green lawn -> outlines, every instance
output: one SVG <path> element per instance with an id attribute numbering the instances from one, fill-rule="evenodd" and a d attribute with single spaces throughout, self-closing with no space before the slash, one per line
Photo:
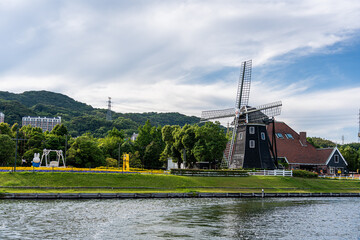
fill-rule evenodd
<path id="1" fill-rule="evenodd" d="M 136 192 L 140 193 L 149 192 L 188 192 L 192 191 L 197 192 L 260 192 L 262 188 L 267 192 L 353 192 L 360 192 L 360 180 L 313 179 L 290 177 L 268 177 L 260 176 L 238 177 L 191 177 L 168 175 L 125 174 L 84 173 L 39 173 L 25 172 L 23 173 L 0 173 L 0 186 L 12 186 L 21 187 L 25 186 L 32 187 L 36 186 L 43 187 L 55 187 L 55 189 L 36 189 L 12 188 L 0 188 L 0 192 L 100 192 Z M 90 187 L 83 189 L 56 189 L 59 187 Z M 98 187 L 121 187 L 121 189 L 113 189 L 95 188 Z"/>

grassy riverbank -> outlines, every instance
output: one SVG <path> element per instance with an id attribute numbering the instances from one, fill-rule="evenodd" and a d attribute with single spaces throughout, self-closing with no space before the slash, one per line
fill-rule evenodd
<path id="1" fill-rule="evenodd" d="M 0 193 L 9 193 L 24 192 L 43 193 L 48 192 L 57 193 L 66 192 L 70 193 L 79 192 L 85 192 L 89 193 L 100 192 L 126 192 L 131 193 L 135 192 L 139 193 L 160 192 L 260 192 L 262 188 L 267 192 L 300 192 L 304 193 L 309 192 L 341 192 L 345 193 L 352 192 L 360 193 L 360 180 L 320 179 L 313 179 L 290 177 L 268 177 L 260 176 L 238 177 L 193 177 L 165 175 L 125 174 L 78 173 L 39 173 L 25 172 L 23 173 L 0 173 L 0 185 L 7 188 L 0 188 Z M 42 187 L 40 188 L 21 188 L 23 187 Z"/>

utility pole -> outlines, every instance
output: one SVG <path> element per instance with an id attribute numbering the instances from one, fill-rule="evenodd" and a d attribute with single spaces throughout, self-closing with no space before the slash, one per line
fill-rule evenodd
<path id="1" fill-rule="evenodd" d="M 11 140 L 15 140 L 16 146 L 15 153 L 14 168 L 14 172 L 16 172 L 16 164 L 17 158 L 18 142 L 20 140 L 28 140 L 26 139 L 19 139 L 19 129 L 17 129 L 16 132 L 16 138 Z"/>

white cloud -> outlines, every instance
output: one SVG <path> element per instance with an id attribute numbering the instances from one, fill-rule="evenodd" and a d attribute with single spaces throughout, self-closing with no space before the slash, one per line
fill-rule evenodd
<path id="1" fill-rule="evenodd" d="M 360 1 L 354 1 L 277 1 L 152 1 L 108 1 L 104 2 L 79 0 L 69 1 L 11 1 L 0 2 L 0 51 L 4 57 L 0 62 L 0 86 L 2 90 L 17 92 L 42 89 L 60 92 L 97 107 L 106 107 L 107 96 L 113 97 L 115 110 L 123 112 L 164 111 L 178 111 L 183 113 L 199 115 L 201 110 L 232 107 L 236 90 L 236 79 L 230 74 L 223 79 L 208 81 L 203 77 L 229 67 L 238 67 L 243 60 L 254 59 L 254 66 L 265 65 L 275 58 L 279 60 L 282 56 L 291 54 L 292 58 L 319 52 L 328 52 L 328 47 L 352 38 L 358 34 L 360 26 Z M 265 79 L 255 79 L 250 97 L 256 105 L 283 99 L 284 106 L 283 117 L 301 128 L 306 125 L 290 118 L 296 113 L 302 116 L 313 116 L 314 112 L 326 116 L 331 111 L 349 115 L 353 104 L 359 98 L 348 96 L 350 89 L 308 92 L 309 80 L 284 86 L 278 82 L 264 83 Z M 342 125 L 329 123 L 324 129 L 334 129 Z M 324 135 L 329 133 L 307 127 L 309 131 Z M 346 127 L 351 125 L 341 122 Z M 268 94 L 270 88 L 273 94 Z M 267 90 L 265 95 L 261 90 Z"/>

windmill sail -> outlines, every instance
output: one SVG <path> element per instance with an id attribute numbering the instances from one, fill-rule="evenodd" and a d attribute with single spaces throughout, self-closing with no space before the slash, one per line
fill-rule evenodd
<path id="1" fill-rule="evenodd" d="M 253 123 L 265 119 L 280 115 L 281 111 L 281 107 L 282 105 L 281 101 L 277 101 L 279 102 L 275 102 L 259 106 L 255 108 L 251 108 L 245 113 L 248 114 L 248 121 Z"/>
<path id="2" fill-rule="evenodd" d="M 230 108 L 228 109 L 218 110 L 202 111 L 201 116 L 201 122 L 214 119 L 218 119 L 222 118 L 233 117 L 235 113 L 235 109 L 234 108 Z"/>
<path id="3" fill-rule="evenodd" d="M 236 99 L 236 103 L 235 108 L 239 109 L 244 106 L 248 105 L 250 90 L 251 78 L 252 64 L 252 60 L 249 60 L 241 63 L 241 70 L 239 80 L 237 94 Z"/>

